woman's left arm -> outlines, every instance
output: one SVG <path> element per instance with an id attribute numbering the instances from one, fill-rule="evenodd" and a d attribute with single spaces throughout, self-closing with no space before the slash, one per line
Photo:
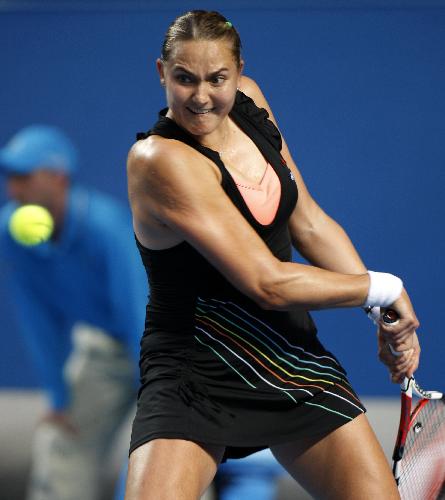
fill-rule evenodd
<path id="1" fill-rule="evenodd" d="M 348 236 L 341 226 L 323 211 L 311 196 L 283 138 L 282 155 L 295 178 L 298 188 L 298 201 L 289 222 L 289 227 L 293 245 L 298 252 L 313 265 L 327 270 L 349 274 L 362 274 L 367 272 L 366 268 Z M 277 125 L 275 118 L 265 98 L 257 84 L 252 79 L 242 76 L 240 90 L 253 99 L 257 106 L 264 108 L 268 111 L 270 119 Z"/>
<path id="2" fill-rule="evenodd" d="M 342 227 L 322 210 L 311 196 L 283 138 L 283 143 L 281 153 L 294 176 L 298 187 L 298 201 L 289 221 L 289 227 L 293 245 L 303 257 L 313 265 L 328 270 L 348 274 L 364 274 L 367 270 L 350 239 Z M 411 348 L 398 357 L 392 355 L 388 347 L 392 335 L 385 331 L 384 326 L 379 326 L 377 334 L 379 359 L 387 366 L 393 382 L 400 383 L 407 372 L 410 376 L 417 368 L 419 362 L 420 348 L 415 330 L 413 331 Z M 270 118 L 278 128 L 275 118 L 261 90 L 253 80 L 242 76 L 240 90 L 253 99 L 256 105 L 267 110 Z"/>

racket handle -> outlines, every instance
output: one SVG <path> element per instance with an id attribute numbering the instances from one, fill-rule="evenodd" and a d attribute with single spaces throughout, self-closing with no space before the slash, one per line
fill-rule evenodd
<path id="1" fill-rule="evenodd" d="M 399 319 L 399 316 L 396 311 L 395 311 L 391 309 L 387 309 L 383 314 L 382 317 L 383 322 L 388 324 L 392 324 L 396 323 Z"/>
<path id="2" fill-rule="evenodd" d="M 402 356 L 403 352 L 401 352 L 394 350 L 393 346 L 391 345 L 393 344 L 388 344 L 390 350 L 393 355 L 398 357 Z"/>
<path id="3" fill-rule="evenodd" d="M 396 311 L 388 308 L 382 316 L 382 321 L 387 324 L 393 324 L 399 322 L 399 316 Z M 408 390 L 409 383 L 411 379 L 405 376 L 404 381 L 400 385 L 402 391 L 405 392 Z M 389 348 L 392 354 L 398 357 L 404 353 L 397 351 L 393 348 L 392 344 L 388 343 Z"/>
<path id="4" fill-rule="evenodd" d="M 394 324 L 398 322 L 399 318 L 397 312 L 391 309 L 388 309 L 384 312 L 382 316 L 382 321 L 387 324 Z M 404 353 L 396 351 L 391 344 L 388 344 L 389 348 L 391 352 L 394 356 L 400 356 Z"/>

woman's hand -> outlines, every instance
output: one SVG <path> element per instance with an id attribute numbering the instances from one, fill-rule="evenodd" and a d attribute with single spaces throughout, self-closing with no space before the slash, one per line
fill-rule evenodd
<path id="1" fill-rule="evenodd" d="M 379 358 L 388 368 L 392 382 L 397 383 L 401 383 L 406 375 L 408 377 L 412 376 L 418 367 L 420 354 L 421 350 L 416 332 L 414 330 L 406 339 L 404 345 L 411 346 L 405 350 L 395 351 L 391 342 L 388 338 L 387 325 L 380 326 L 377 333 L 378 343 L 378 352 Z M 400 355 L 393 354 L 398 351 Z"/>
<path id="2" fill-rule="evenodd" d="M 419 365 L 420 347 L 416 331 L 419 326 L 418 320 L 416 316 L 407 292 L 404 289 L 401 296 L 388 308 L 396 313 L 397 319 L 391 323 L 380 320 L 377 334 L 378 340 L 378 354 L 380 359 L 388 368 L 390 372 L 391 380 L 396 383 L 401 383 L 405 376 L 411 377 Z"/>
<path id="3" fill-rule="evenodd" d="M 419 322 L 416 316 L 408 295 L 404 289 L 401 295 L 388 309 L 395 311 L 398 319 L 392 323 L 386 323 L 381 320 L 379 331 L 382 336 L 383 340 L 390 344 L 395 351 L 403 352 L 413 348 L 413 343 L 414 335 L 419 326 Z"/>

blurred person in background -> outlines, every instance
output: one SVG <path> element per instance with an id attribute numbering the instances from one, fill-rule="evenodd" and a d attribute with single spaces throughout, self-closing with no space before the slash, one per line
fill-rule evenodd
<path id="1" fill-rule="evenodd" d="M 104 475 L 103 466 L 119 431 L 134 405 L 140 337 L 143 330 L 145 305 L 148 293 L 145 277 L 135 245 L 130 212 L 124 204 L 106 194 L 77 185 L 72 179 L 77 166 L 77 151 L 68 137 L 60 129 L 45 125 L 31 125 L 19 131 L 0 151 L 0 168 L 9 201 L 0 210 L 0 257 L 6 265 L 6 285 L 16 309 L 17 324 L 31 355 L 36 371 L 29 374 L 30 378 L 39 380 L 48 397 L 49 410 L 36 429 L 33 441 L 31 474 L 27 500 L 95 500 L 101 497 L 105 487 L 100 480 Z M 17 207 L 25 204 L 38 204 L 48 209 L 54 220 L 54 230 L 50 240 L 35 246 L 22 246 L 12 238 L 8 229 L 9 219 Z"/>

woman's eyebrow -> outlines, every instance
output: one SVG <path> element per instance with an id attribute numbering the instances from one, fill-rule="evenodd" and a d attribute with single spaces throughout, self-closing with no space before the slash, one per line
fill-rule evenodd
<path id="1" fill-rule="evenodd" d="M 195 76 L 193 72 L 188 69 L 180 64 L 178 64 L 172 69 L 175 71 L 183 71 L 191 75 Z M 209 76 L 213 76 L 219 74 L 219 73 L 228 71 L 229 69 L 225 67 L 222 67 L 218 69 L 209 73 Z"/>

